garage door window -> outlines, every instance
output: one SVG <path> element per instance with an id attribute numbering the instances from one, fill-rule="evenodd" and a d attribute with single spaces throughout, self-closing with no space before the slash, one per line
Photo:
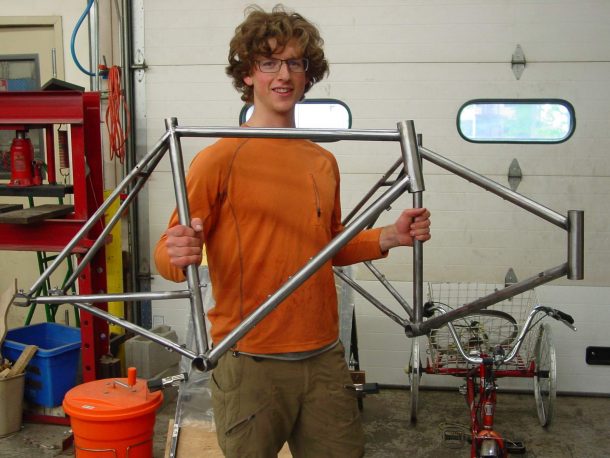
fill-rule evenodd
<path id="1" fill-rule="evenodd" d="M 307 99 L 296 105 L 295 119 L 297 128 L 317 128 L 350 129 L 352 120 L 349 108 L 344 102 L 336 99 Z M 240 112 L 239 122 L 242 124 L 250 118 L 254 109 L 252 105 L 245 105 Z"/>
<path id="2" fill-rule="evenodd" d="M 460 108 L 457 118 L 457 127 L 460 135 L 469 142 L 482 143 L 560 143 L 569 139 L 575 130 L 575 115 L 573 106 L 565 100 L 549 99 L 510 100 L 502 99 L 479 99 L 467 102 Z"/>

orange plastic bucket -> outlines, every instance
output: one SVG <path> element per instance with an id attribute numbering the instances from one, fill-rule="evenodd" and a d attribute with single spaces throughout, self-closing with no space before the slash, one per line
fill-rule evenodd
<path id="1" fill-rule="evenodd" d="M 145 380 L 136 378 L 135 369 L 130 367 L 128 378 L 106 379 L 89 382 L 72 388 L 65 396 L 63 403 L 64 412 L 69 415 L 74 438 L 76 457 L 107 458 L 151 458 L 156 411 L 164 400 L 161 392 L 150 393 Z"/>

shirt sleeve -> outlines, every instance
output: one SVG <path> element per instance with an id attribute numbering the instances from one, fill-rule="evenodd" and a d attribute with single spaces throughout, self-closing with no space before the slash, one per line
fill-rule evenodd
<path id="1" fill-rule="evenodd" d="M 341 249 L 333 259 L 333 265 L 342 266 L 353 264 L 360 262 L 383 258 L 387 257 L 388 252 L 381 251 L 379 240 L 381 228 L 365 230 L 357 235 Z"/>
<path id="2" fill-rule="evenodd" d="M 382 252 L 379 241 L 381 228 L 374 228 L 361 231 L 340 250 L 333 258 L 333 265 L 342 266 L 353 264 L 364 261 L 372 260 L 387 257 L 388 252 Z M 341 221 L 340 182 L 340 176 L 337 164 L 334 161 L 334 170 L 336 183 L 335 198 L 331 226 L 331 231 L 333 238 L 343 231 L 344 227 Z"/>

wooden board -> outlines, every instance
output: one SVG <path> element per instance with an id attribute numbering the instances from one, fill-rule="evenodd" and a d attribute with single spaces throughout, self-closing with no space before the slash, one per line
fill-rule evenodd
<path id="1" fill-rule="evenodd" d="M 178 441 L 178 446 L 175 454 L 176 458 L 188 458 L 200 456 L 208 458 L 223 458 L 224 456 L 218 445 L 217 441 L 216 432 L 210 431 L 202 425 L 189 424 L 181 426 Z M 169 458 L 171 440 L 173 428 L 173 420 L 169 420 L 169 425 L 165 453 L 165 458 Z M 286 443 L 278 455 L 278 458 L 291 458 L 292 456 Z"/>
<path id="2" fill-rule="evenodd" d="M 0 202 L 0 213 L 4 213 L 17 210 L 23 209 L 23 205 L 21 204 L 1 204 Z"/>
<path id="3" fill-rule="evenodd" d="M 68 194 L 74 194 L 74 185 L 69 185 L 58 184 L 52 185 L 47 184 L 35 186 L 10 186 L 6 184 L 0 184 L 0 196 L 40 197 L 64 197 Z"/>
<path id="4" fill-rule="evenodd" d="M 24 349 L 19 357 L 15 362 L 6 376 L 7 378 L 18 375 L 24 372 L 27 366 L 37 351 L 38 347 L 34 345 L 27 345 Z"/>
<path id="5" fill-rule="evenodd" d="M 62 205 L 47 204 L 34 207 L 0 214 L 0 223 L 17 224 L 30 224 L 53 218 L 57 218 L 65 216 L 73 212 L 75 206 L 71 205 Z"/>

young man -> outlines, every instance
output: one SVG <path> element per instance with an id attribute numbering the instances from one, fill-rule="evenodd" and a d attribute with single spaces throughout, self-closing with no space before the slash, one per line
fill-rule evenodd
<path id="1" fill-rule="evenodd" d="M 216 304 L 209 314 L 212 340 L 217 343 L 342 230 L 338 166 L 332 154 L 309 140 L 225 138 L 197 154 L 187 175 L 187 189 L 192 218 L 191 228 L 180 225 L 175 211 L 154 255 L 160 274 L 176 281 L 184 281 L 183 267 L 201 262 L 204 241 Z M 274 457 L 287 440 L 295 457 L 362 457 L 364 442 L 356 400 L 343 386 L 352 383 L 338 338 L 337 300 L 332 265 L 343 265 L 384 257 L 390 248 L 429 239 L 429 212 L 423 208 L 404 211 L 394 225 L 363 231 L 273 311 L 220 360 L 212 375 L 213 403 L 219 443 L 227 457 Z M 301 16 L 276 7 L 270 14 L 254 7 L 231 39 L 227 71 L 245 101 L 253 103 L 255 109 L 247 127 L 295 127 L 295 104 L 328 70 L 318 29 Z"/>

